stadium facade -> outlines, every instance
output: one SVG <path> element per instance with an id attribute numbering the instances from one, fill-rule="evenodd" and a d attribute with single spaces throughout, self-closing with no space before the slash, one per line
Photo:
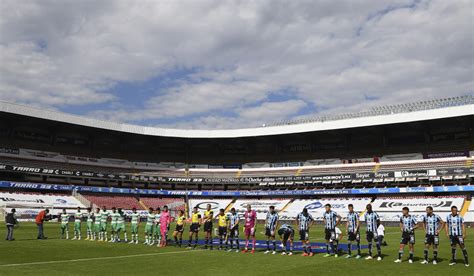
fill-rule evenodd
<path id="1" fill-rule="evenodd" d="M 389 198 L 387 205 L 393 206 L 393 197 L 432 197 L 426 204 L 436 204 L 434 198 L 444 197 L 443 202 L 460 197 L 464 213 L 468 213 L 474 188 L 471 184 L 474 177 L 473 156 L 474 132 L 474 101 L 472 96 L 468 96 L 413 104 L 376 108 L 368 112 L 315 118 L 311 120 L 279 123 L 257 128 L 220 130 L 184 130 L 147 127 L 103 121 L 7 103 L 0 103 L 0 190 L 14 194 L 1 197 L 15 202 L 16 192 L 45 192 L 71 195 L 85 204 L 94 204 L 95 196 L 136 198 L 138 207 L 146 207 L 145 201 L 151 198 L 183 198 L 182 204 L 189 204 L 191 199 L 207 199 L 224 198 L 231 201 L 221 206 L 227 208 L 246 198 L 276 202 L 281 198 L 290 201 L 283 207 L 302 205 L 298 201 L 331 198 L 366 199 L 373 203 L 378 198 Z"/>

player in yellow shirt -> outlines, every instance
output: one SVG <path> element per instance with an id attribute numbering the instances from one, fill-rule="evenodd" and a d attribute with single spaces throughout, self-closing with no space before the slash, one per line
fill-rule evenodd
<path id="1" fill-rule="evenodd" d="M 224 209 L 220 209 L 217 218 L 218 225 L 219 245 L 218 250 L 222 250 L 224 249 L 223 245 L 223 241 L 226 240 L 228 224 L 229 220 L 228 216 L 224 213 L 225 211 Z M 227 241 L 226 243 L 226 248 L 227 246 Z"/>
<path id="2" fill-rule="evenodd" d="M 213 241 L 212 237 L 213 223 L 214 213 L 211 209 L 211 204 L 207 204 L 207 207 L 205 212 L 204 213 L 204 226 L 205 238 L 205 242 L 204 249 L 208 249 L 208 246 L 210 246 L 210 250 L 214 249 L 213 248 Z"/>
<path id="3" fill-rule="evenodd" d="M 179 210 L 178 212 L 178 216 L 176 218 L 176 227 L 174 233 L 173 231 L 173 235 L 175 242 L 176 247 L 181 247 L 182 245 L 182 235 L 184 230 L 185 220 L 184 212 L 183 210 Z M 178 242 L 178 238 L 179 236 L 179 240 Z"/>
<path id="4" fill-rule="evenodd" d="M 193 212 L 191 216 L 191 223 L 189 231 L 189 237 L 188 248 L 192 248 L 191 245 L 193 236 L 195 236 L 195 239 L 194 248 L 196 248 L 198 241 L 198 236 L 199 230 L 201 223 L 201 215 L 198 211 L 198 209 L 199 208 L 195 207 L 193 208 Z"/>

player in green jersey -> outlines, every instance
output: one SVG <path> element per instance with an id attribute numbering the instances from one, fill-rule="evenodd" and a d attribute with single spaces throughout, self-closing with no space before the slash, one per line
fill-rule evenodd
<path id="1" fill-rule="evenodd" d="M 65 239 L 63 238 L 69 239 L 68 222 L 69 224 L 69 214 L 67 214 L 66 209 L 63 209 L 61 214 L 60 215 L 59 220 L 60 218 L 61 235 L 61 239 Z"/>
<path id="2" fill-rule="evenodd" d="M 148 245 L 152 245 L 153 235 L 153 227 L 155 216 L 154 211 L 153 213 L 153 208 L 150 207 L 148 212 L 147 217 L 145 228 L 145 240 L 144 244 Z"/>
<path id="3" fill-rule="evenodd" d="M 74 215 L 74 235 L 73 240 L 81 240 L 81 226 L 83 215 L 82 210 L 81 212 L 81 207 L 77 207 L 77 210 L 75 214 Z"/>
<path id="4" fill-rule="evenodd" d="M 92 240 L 93 238 L 93 224 L 94 214 L 92 210 L 93 209 L 89 207 L 88 209 L 87 207 L 86 219 L 87 227 L 86 231 L 87 235 L 86 240 Z"/>
<path id="5" fill-rule="evenodd" d="M 154 233 L 153 238 L 154 238 L 151 243 L 152 246 L 155 242 L 156 242 L 158 246 L 160 246 L 161 240 L 160 223 L 161 215 L 161 211 L 160 207 L 157 207 L 155 212 L 154 229 Z"/>
<path id="6" fill-rule="evenodd" d="M 101 229 L 101 217 L 100 208 L 96 208 L 96 210 L 94 214 L 94 228 L 93 237 L 93 241 L 96 241 L 98 238 L 99 240 Z"/>
<path id="7" fill-rule="evenodd" d="M 100 217 L 101 223 L 101 235 L 100 240 L 103 241 L 107 242 L 107 222 L 110 215 L 111 214 L 107 211 L 105 206 L 103 206 L 103 208 L 101 212 L 101 219 Z"/>
<path id="8" fill-rule="evenodd" d="M 127 242 L 128 242 L 127 233 L 125 226 L 125 214 L 121 208 L 118 208 L 118 214 L 116 228 L 115 232 L 116 234 L 116 241 L 118 242 L 122 241 L 120 239 L 120 233 L 123 232 L 124 234 L 124 241 Z"/>
<path id="9" fill-rule="evenodd" d="M 109 242 L 116 242 L 117 238 L 116 230 L 117 226 L 117 223 L 119 215 L 117 211 L 116 207 L 112 207 L 112 213 L 110 214 L 111 220 L 111 238 Z"/>
<path id="10" fill-rule="evenodd" d="M 130 215 L 131 221 L 131 240 L 130 244 L 134 244 L 132 243 L 138 244 L 138 226 L 139 224 L 140 216 L 137 212 L 136 208 L 133 208 L 132 210 L 132 214 Z"/>

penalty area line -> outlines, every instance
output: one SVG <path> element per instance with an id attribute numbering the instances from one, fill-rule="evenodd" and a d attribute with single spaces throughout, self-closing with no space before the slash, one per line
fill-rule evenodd
<path id="1" fill-rule="evenodd" d="M 0 265 L 0 267 L 13 267 L 33 265 L 50 264 L 64 263 L 73 262 L 78 262 L 98 260 L 109 260 L 116 259 L 131 258 L 148 256 L 165 255 L 178 254 L 205 251 L 203 250 L 191 250 L 187 251 L 178 251 L 164 252 L 154 253 L 140 254 L 128 255 L 116 256 L 104 257 L 86 258 L 74 259 L 64 260 L 48 261 L 36 262 L 22 263 L 4 264 Z"/>

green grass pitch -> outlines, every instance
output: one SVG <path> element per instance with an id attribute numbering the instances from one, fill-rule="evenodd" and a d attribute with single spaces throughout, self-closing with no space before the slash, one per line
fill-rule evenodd
<path id="1" fill-rule="evenodd" d="M 386 238 L 388 246 L 382 248 L 384 256 L 383 261 L 357 259 L 345 259 L 344 255 L 337 258 L 323 258 L 321 253 L 311 257 L 302 257 L 299 252 L 293 256 L 265 255 L 259 251 L 253 255 L 231 252 L 200 250 L 189 250 L 172 246 L 165 248 L 152 247 L 143 245 L 115 244 L 98 242 L 59 240 L 59 223 L 45 223 L 45 230 L 48 240 L 36 240 L 36 226 L 32 223 L 22 223 L 20 228 L 15 230 L 16 241 L 8 242 L 4 240 L 6 229 L 2 224 L 0 232 L 0 275 L 21 275 L 25 274 L 50 275 L 144 275 L 152 274 L 171 275 L 320 275 L 457 275 L 474 275 L 474 267 L 464 267 L 460 250 L 458 250 L 458 265 L 448 266 L 450 255 L 450 248 L 447 238 L 442 234 L 438 265 L 420 265 L 423 254 L 423 231 L 417 231 L 417 243 L 415 247 L 415 263 L 409 264 L 406 260 L 408 251 L 404 256 L 404 263 L 398 264 L 393 262 L 397 256 L 400 233 L 397 227 L 387 227 Z M 323 242 L 322 226 L 319 224 L 311 230 L 310 236 L 312 241 Z M 474 259 L 474 244 L 468 235 L 466 240 L 468 252 Z M 264 225 L 257 225 L 258 239 L 264 239 L 262 231 Z M 140 230 L 140 238 L 143 242 L 143 223 Z M 186 231 L 183 237 L 187 237 Z"/>

